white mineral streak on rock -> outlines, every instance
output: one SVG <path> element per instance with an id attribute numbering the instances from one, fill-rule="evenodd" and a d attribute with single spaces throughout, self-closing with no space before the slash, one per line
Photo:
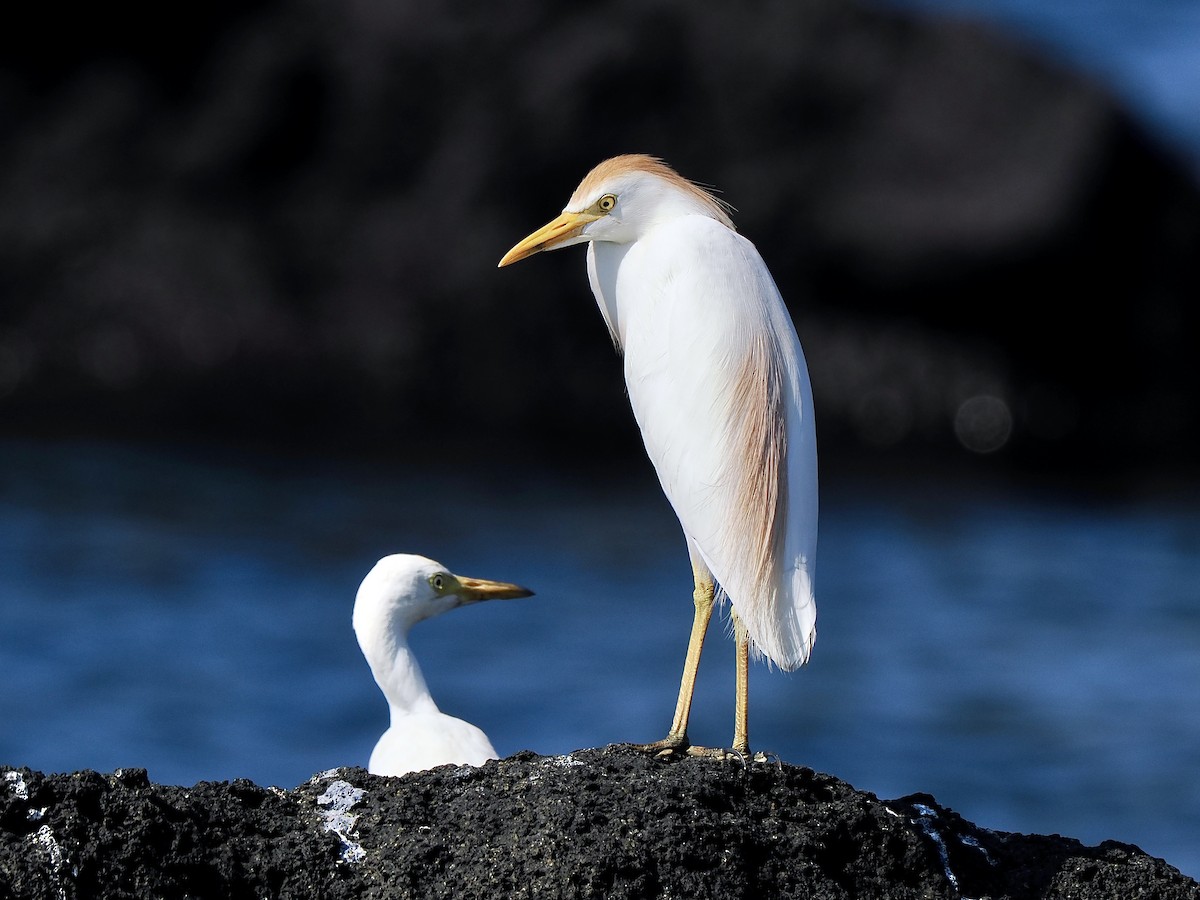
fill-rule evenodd
<path id="1" fill-rule="evenodd" d="M 24 780 L 22 773 L 17 771 L 9 771 L 5 773 L 5 780 L 9 785 L 15 796 L 19 800 L 29 800 L 28 788 Z"/>
<path id="2" fill-rule="evenodd" d="M 361 862 L 366 856 L 366 851 L 350 836 L 354 829 L 359 816 L 350 813 L 351 809 L 360 802 L 367 792 L 342 780 L 336 780 L 330 784 L 322 795 L 317 798 L 317 805 L 325 808 L 317 810 L 323 820 L 325 829 L 334 832 L 342 843 L 341 862 L 352 863 Z M 338 770 L 330 770 L 317 778 L 331 777 Z"/>
<path id="3" fill-rule="evenodd" d="M 46 853 L 56 882 L 57 896 L 65 900 L 66 896 L 66 891 L 61 879 L 61 871 L 64 860 L 63 852 L 52 831 L 48 825 L 42 825 L 35 833 L 29 836 L 29 840 Z"/>

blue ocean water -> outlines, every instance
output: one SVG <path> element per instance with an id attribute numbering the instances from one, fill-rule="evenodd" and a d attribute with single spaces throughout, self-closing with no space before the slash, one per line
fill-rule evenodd
<path id="1" fill-rule="evenodd" d="M 533 598 L 478 605 L 418 625 L 412 639 L 441 708 L 483 726 L 502 755 L 526 748 L 545 754 L 662 736 L 669 724 L 690 617 L 690 573 L 678 527 L 645 466 L 621 483 L 530 473 L 475 474 L 251 457 L 206 458 L 174 449 L 5 441 L 0 449 L 0 762 L 48 771 L 145 766 L 155 781 L 182 784 L 239 777 L 290 787 L 333 765 L 364 765 L 387 712 L 353 637 L 349 615 L 358 583 L 377 558 L 392 551 L 421 552 L 464 574 L 523 582 L 538 592 Z M 986 828 L 1133 842 L 1197 878 L 1200 870 L 1200 503 L 1166 499 L 1122 503 L 1069 500 L 1018 490 L 871 481 L 824 486 L 818 577 L 820 636 L 811 665 L 792 675 L 756 666 L 752 673 L 752 743 L 888 798 L 924 790 Z M 732 730 L 732 648 L 718 626 L 703 663 L 691 735 L 700 743 L 726 744 Z"/>

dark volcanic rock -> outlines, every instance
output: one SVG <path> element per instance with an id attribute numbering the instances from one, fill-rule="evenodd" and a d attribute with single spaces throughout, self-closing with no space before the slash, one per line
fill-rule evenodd
<path id="1" fill-rule="evenodd" d="M 46 776 L 26 770 L 5 770 L 0 787 L 0 895 L 13 898 L 86 897 L 376 897 L 815 898 L 1200 898 L 1200 885 L 1135 847 L 1110 841 L 1091 848 L 1069 838 L 998 833 L 975 826 L 923 795 L 886 802 L 827 775 L 788 765 L 651 760 L 618 746 L 551 758 L 525 752 L 479 769 L 447 767 L 398 779 L 377 778 L 358 768 L 332 770 L 289 792 L 241 781 L 184 788 L 152 785 L 143 770 Z"/>

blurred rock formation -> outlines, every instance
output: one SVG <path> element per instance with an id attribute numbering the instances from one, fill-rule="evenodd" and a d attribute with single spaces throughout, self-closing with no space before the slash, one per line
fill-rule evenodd
<path id="1" fill-rule="evenodd" d="M 134 23 L 109 10 L 77 11 L 67 27 L 39 8 L 44 27 L 8 31 L 0 73 L 0 432 L 246 440 L 321 451 L 472 455 L 504 449 L 529 459 L 632 458 L 641 452 L 617 364 L 587 286 L 581 249 L 498 273 L 494 264 L 511 244 L 558 211 L 589 166 L 616 152 L 651 152 L 724 192 L 742 232 L 760 247 L 795 315 L 815 387 L 824 468 L 983 458 L 1000 465 L 1113 475 L 1194 466 L 1200 418 L 1196 349 L 1200 282 L 1200 194 L 1191 179 L 1103 91 L 979 28 L 824 0 L 743 5 L 617 0 L 581 6 L 522 0 L 504 6 L 191 2 Z"/>

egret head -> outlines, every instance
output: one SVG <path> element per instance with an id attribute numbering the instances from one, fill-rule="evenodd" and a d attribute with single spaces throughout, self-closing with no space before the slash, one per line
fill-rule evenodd
<path id="1" fill-rule="evenodd" d="M 534 593 L 518 585 L 454 575 L 439 563 L 421 556 L 406 554 L 395 554 L 380 559 L 362 582 L 357 593 L 353 616 L 354 629 L 361 639 L 367 630 L 376 631 L 382 629 L 405 631 L 417 622 L 440 614 L 457 607 L 486 600 L 525 597 Z"/>
<path id="2" fill-rule="evenodd" d="M 707 191 L 682 177 L 662 161 L 648 155 L 633 154 L 615 157 L 600 163 L 580 183 L 561 215 L 519 242 L 499 261 L 500 268 L 538 252 L 593 241 L 628 243 L 634 241 L 659 222 L 682 215 L 702 215 L 716 219 L 729 228 L 734 228 L 726 207 Z"/>

